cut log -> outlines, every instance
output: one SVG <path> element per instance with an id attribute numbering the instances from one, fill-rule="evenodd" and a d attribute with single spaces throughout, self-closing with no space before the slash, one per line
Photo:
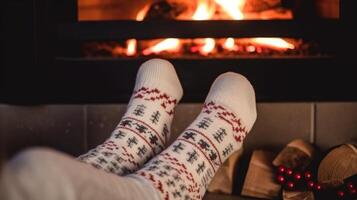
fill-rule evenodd
<path id="1" fill-rule="evenodd" d="M 312 191 L 290 191 L 284 190 L 283 193 L 283 199 L 286 200 L 315 200 L 314 195 Z"/>
<path id="2" fill-rule="evenodd" d="M 243 148 L 240 149 L 240 150 L 232 154 L 217 171 L 216 174 L 213 179 L 209 185 L 208 190 L 210 192 L 221 193 L 228 194 L 232 194 L 233 186 L 233 184 L 234 172 L 239 161 L 243 153 Z"/>
<path id="3" fill-rule="evenodd" d="M 286 167 L 293 168 L 291 169 L 304 170 L 312 162 L 315 152 L 314 148 L 311 144 L 299 139 L 298 140 L 294 140 L 288 144 L 287 145 L 278 155 L 273 161 L 273 165 L 277 167 L 282 165 Z"/>
<path id="4" fill-rule="evenodd" d="M 273 165 L 277 167 L 281 165 L 292 169 L 299 170 L 304 170 L 309 166 L 313 159 L 315 152 L 314 147 L 309 143 L 299 139 L 298 140 L 294 140 L 287 145 L 278 155 L 273 161 Z M 308 191 L 291 191 L 283 190 L 283 200 L 296 200 L 300 199 L 307 200 L 313 200 L 314 196 L 312 192 Z"/>
<path id="5" fill-rule="evenodd" d="M 345 179 L 353 175 L 357 174 L 357 149 L 355 145 L 349 144 L 345 144 L 331 150 L 324 158 L 321 162 L 318 169 L 318 181 L 324 185 L 328 187 L 335 187 L 341 185 Z"/>
<path id="6" fill-rule="evenodd" d="M 276 154 L 270 152 L 259 150 L 253 151 L 253 153 L 251 158 L 246 176 L 244 182 L 241 194 L 244 196 L 259 198 L 272 199 L 276 199 L 280 196 L 281 187 L 275 180 L 275 174 L 273 166 L 271 164 Z"/>

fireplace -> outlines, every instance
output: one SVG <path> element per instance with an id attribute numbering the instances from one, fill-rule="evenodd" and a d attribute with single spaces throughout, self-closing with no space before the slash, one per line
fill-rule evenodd
<path id="1" fill-rule="evenodd" d="M 258 101 L 357 101 L 357 94 L 351 92 L 356 84 L 356 80 L 350 70 L 351 62 L 355 63 L 351 51 L 345 51 L 349 47 L 354 47 L 356 39 L 350 25 L 354 14 L 353 5 L 335 0 L 322 1 L 282 0 L 201 0 L 193 1 L 179 0 L 141 1 L 107 0 L 103 1 L 91 0 L 74 0 L 63 2 L 48 1 L 44 2 L 34 0 L 29 2 L 7 1 L 4 15 L 7 20 L 3 25 L 10 30 L 5 31 L 5 67 L 3 71 L 1 101 L 16 103 L 97 103 L 126 102 L 131 94 L 137 69 L 142 62 L 153 57 L 161 57 L 169 60 L 175 65 L 184 88 L 185 94 L 183 101 L 190 102 L 198 102 L 203 100 L 213 79 L 221 73 L 228 71 L 236 71 L 248 77 L 255 87 Z M 30 25 L 19 28 L 15 26 L 18 21 Z M 18 17 L 9 10 L 18 10 Z"/>

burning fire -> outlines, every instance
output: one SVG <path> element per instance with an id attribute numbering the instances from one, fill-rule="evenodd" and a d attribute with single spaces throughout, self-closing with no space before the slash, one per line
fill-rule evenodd
<path id="1" fill-rule="evenodd" d="M 215 10 L 214 9 L 213 5 L 211 5 L 210 6 L 209 1 L 205 0 L 199 0 L 197 8 L 195 12 L 192 17 L 193 20 L 207 20 L 211 19 Z"/>
<path id="2" fill-rule="evenodd" d="M 267 46 L 271 48 L 284 49 L 294 49 L 295 47 L 294 45 L 280 38 L 266 38 L 263 37 L 259 38 L 253 38 L 252 41 L 253 43 L 260 44 L 260 45 Z"/>
<path id="3" fill-rule="evenodd" d="M 136 55 L 137 51 L 137 40 L 135 39 L 130 39 L 127 41 L 127 45 L 126 54 L 128 56 L 132 56 Z M 150 7 L 149 6 L 145 6 L 142 10 L 140 10 L 136 17 L 136 19 L 137 21 L 141 21 L 145 18 L 146 14 Z"/>
<path id="4" fill-rule="evenodd" d="M 223 46 L 223 48 L 229 50 L 233 51 L 237 50 L 237 45 L 236 47 L 234 38 L 227 38 L 224 43 Z"/>
<path id="5" fill-rule="evenodd" d="M 143 51 L 143 55 L 149 55 L 153 53 L 157 53 L 156 54 L 164 51 L 171 52 L 176 52 L 179 50 L 180 46 L 180 40 L 176 38 L 168 38 L 151 47 L 144 50 Z"/>
<path id="6" fill-rule="evenodd" d="M 228 15 L 231 16 L 232 19 L 236 20 L 240 20 L 244 19 L 244 15 L 241 11 L 245 3 L 245 0 L 215 0 L 216 3 L 221 6 Z"/>
<path id="7" fill-rule="evenodd" d="M 247 0 L 199 0 L 196 9 L 192 15 L 191 20 L 208 20 L 220 18 L 215 14 L 219 12 L 223 13 L 233 20 L 241 20 L 246 18 L 242 10 Z M 197 52 L 202 55 L 206 56 L 213 52 L 219 44 L 224 49 L 228 51 L 237 51 L 238 47 L 234 38 L 228 38 L 222 41 L 216 40 L 212 38 L 204 38 L 200 39 L 194 39 L 191 47 L 190 48 L 191 52 Z M 252 38 L 248 40 L 250 44 L 247 48 L 248 53 L 256 51 L 256 46 L 271 48 L 277 50 L 295 49 L 295 45 L 281 38 Z M 145 55 L 158 54 L 162 52 L 179 52 L 184 44 L 184 40 L 173 38 L 167 38 L 143 50 L 141 54 Z M 128 56 L 133 56 L 137 54 L 137 48 L 138 48 L 136 39 L 131 39 L 127 41 L 126 54 Z M 149 9 L 148 5 L 137 14 L 136 19 L 138 21 L 142 21 L 145 17 Z"/>
<path id="8" fill-rule="evenodd" d="M 132 56 L 136 55 L 137 43 L 136 39 L 131 39 L 127 41 L 127 45 L 126 54 L 128 56 Z"/>
<path id="9" fill-rule="evenodd" d="M 208 20 L 212 18 L 214 10 L 213 7 L 214 6 L 210 6 L 208 1 L 202 0 L 200 0 L 196 10 L 192 18 L 194 20 Z M 203 55 L 207 55 L 212 52 L 215 46 L 215 40 L 212 38 L 205 38 L 203 41 L 204 45 L 198 48 L 198 52 L 199 52 Z"/>

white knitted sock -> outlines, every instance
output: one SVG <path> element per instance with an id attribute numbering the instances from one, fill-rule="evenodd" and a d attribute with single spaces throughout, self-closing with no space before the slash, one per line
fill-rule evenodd
<path id="1" fill-rule="evenodd" d="M 161 153 L 150 161 L 141 169 L 131 176 L 143 177 L 156 188 L 162 199 L 202 199 L 208 185 L 220 166 L 232 153 L 240 148 L 243 140 L 252 127 L 256 119 L 256 106 L 254 89 L 246 78 L 236 73 L 229 72 L 219 76 L 213 84 L 207 97 L 202 111 L 192 124 L 178 137 L 174 143 Z"/>
<path id="2" fill-rule="evenodd" d="M 152 59 L 143 63 L 138 72 L 134 91 L 129 103 L 125 114 L 112 134 L 110 138 L 100 145 L 81 156 L 78 159 L 92 165 L 97 168 L 120 175 L 130 173 L 138 169 L 149 159 L 163 150 L 165 145 L 170 135 L 170 129 L 175 106 L 182 97 L 183 91 L 175 70 L 171 63 L 165 60 L 159 59 Z"/>

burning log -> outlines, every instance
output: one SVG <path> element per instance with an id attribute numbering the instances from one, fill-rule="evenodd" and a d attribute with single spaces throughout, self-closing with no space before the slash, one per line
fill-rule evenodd
<path id="1" fill-rule="evenodd" d="M 245 19 L 262 19 L 266 20 L 271 19 L 292 19 L 293 17 L 293 13 L 291 10 L 282 8 L 274 8 L 276 9 L 263 10 L 265 11 L 257 12 L 250 12 L 244 13 Z"/>
<path id="2" fill-rule="evenodd" d="M 242 10 L 244 12 L 259 12 L 263 11 L 277 8 L 281 6 L 281 0 L 246 0 Z"/>
<path id="3" fill-rule="evenodd" d="M 188 19 L 192 16 L 196 9 L 197 5 L 197 1 L 174 0 L 173 0 L 159 0 L 150 5 L 150 7 L 144 19 L 147 20 L 147 19 L 154 20 L 160 20 L 164 19 L 168 20 L 181 19 Z"/>
<path id="4" fill-rule="evenodd" d="M 232 154 L 223 164 L 218 170 L 212 181 L 209 186 L 208 189 L 209 192 L 223 193 L 228 194 L 232 194 L 234 173 L 236 166 L 240 159 L 243 153 L 243 149 L 240 150 Z"/>
<path id="5" fill-rule="evenodd" d="M 200 3 L 201 1 L 173 0 L 159 0 L 150 5 L 150 8 L 145 18 L 146 19 L 167 19 L 171 20 L 178 19 L 190 19 L 195 18 L 194 15 L 195 13 L 199 12 L 200 6 L 205 5 L 205 12 L 209 12 L 213 10 L 219 11 L 211 19 L 228 19 L 232 17 L 224 13 L 227 11 L 232 12 L 233 15 L 242 12 L 244 13 L 244 19 L 291 19 L 293 16 L 291 11 L 280 7 L 281 3 L 281 0 L 241 0 L 241 2 L 236 4 L 224 4 L 218 0 L 207 0 L 204 4 Z M 229 9 L 225 6 L 239 6 L 240 4 L 244 5 L 240 8 L 236 8 L 232 10 L 226 10 Z M 233 17 L 235 19 L 238 18 Z"/>

